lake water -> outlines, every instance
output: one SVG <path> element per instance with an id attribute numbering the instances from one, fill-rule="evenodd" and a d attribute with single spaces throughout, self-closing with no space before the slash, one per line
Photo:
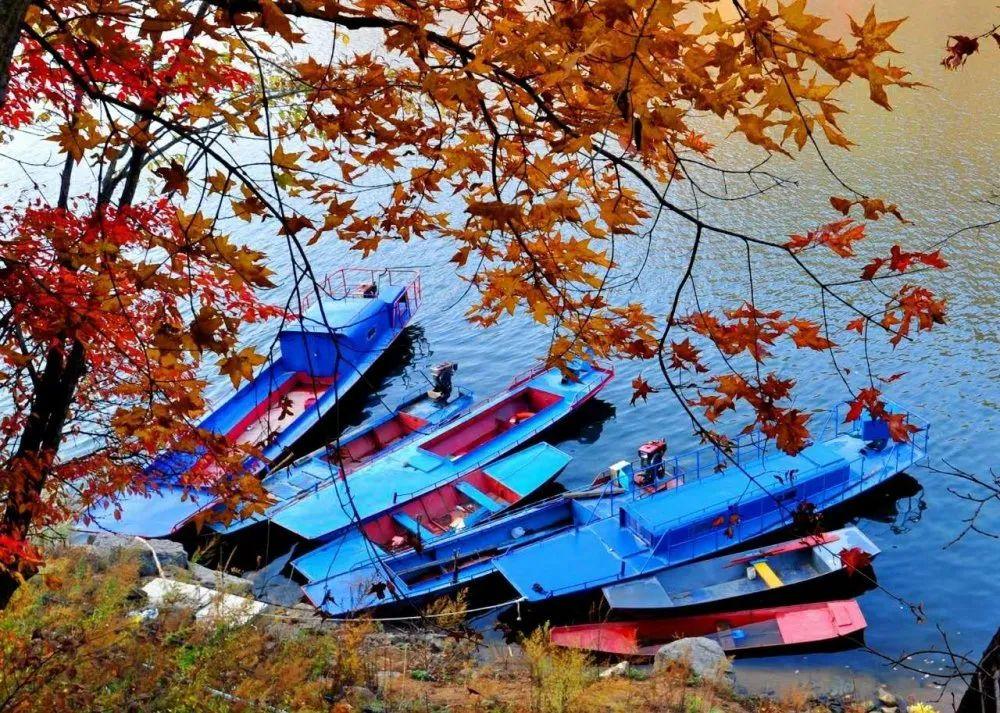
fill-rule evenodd
<path id="1" fill-rule="evenodd" d="M 900 62 L 930 88 L 894 93 L 892 114 L 864 101 L 866 92 L 857 87 L 844 95 L 846 133 L 858 144 L 852 152 L 828 151 L 832 164 L 848 183 L 899 203 L 912 224 L 903 226 L 889 219 L 873 226 L 873 246 L 904 239 L 928 246 L 962 227 L 994 219 L 999 211 L 981 201 L 1000 188 L 997 167 L 1000 162 L 1000 84 L 996 80 L 1000 57 L 992 41 L 959 72 L 947 72 L 939 65 L 947 34 L 986 30 L 996 16 L 994 0 L 924 3 L 892 0 L 878 3 L 880 17 L 911 16 L 894 37 Z M 884 551 L 875 564 L 880 585 L 904 600 L 923 603 L 928 622 L 918 624 L 909 610 L 884 591 L 874 590 L 860 597 L 868 622 L 867 645 L 889 657 L 942 644 L 937 626 L 945 630 L 954 649 L 977 658 L 1000 623 L 1000 593 L 995 540 L 973 534 L 949 547 L 971 510 L 947 490 L 958 483 L 919 467 L 895 488 L 847 513 Z M 944 249 L 952 268 L 929 281 L 949 302 L 949 324 L 896 349 L 874 345 L 870 352 L 878 374 L 907 373 L 904 378 L 885 387 L 889 395 L 931 421 L 932 464 L 950 463 L 982 475 L 998 465 L 1000 366 L 998 359 L 998 230 L 959 233 Z M 415 383 L 431 364 L 445 359 L 459 362 L 458 383 L 484 396 L 501 388 L 544 351 L 547 333 L 526 316 L 517 316 L 487 330 L 471 327 L 462 316 L 470 300 L 448 259 L 455 247 L 429 240 L 409 245 L 388 245 L 367 264 L 422 267 L 425 300 L 413 332 L 413 353 L 373 386 L 366 413 L 373 414 Z M 568 487 L 583 485 L 608 464 L 633 455 L 637 445 L 653 437 L 666 437 L 674 450 L 694 444 L 690 425 L 669 394 L 654 394 L 646 404 L 629 405 L 632 378 L 641 373 L 655 383 L 658 373 L 653 363 L 616 363 L 617 378 L 582 415 L 557 433 L 556 443 L 574 457 L 561 480 Z M 776 161 L 773 170 L 798 183 L 754 199 L 706 206 L 706 215 L 720 225 L 777 239 L 834 218 L 826 199 L 841 192 L 813 157 L 805 154 L 793 163 Z M 665 221 L 657 228 L 648 264 L 637 283 L 614 294 L 615 301 L 641 300 L 661 315 L 676 283 L 692 234 L 682 223 Z M 853 651 L 740 662 L 737 668 L 753 686 L 766 686 L 774 666 L 787 671 L 849 671 L 880 680 L 905 679 L 913 686 L 930 685 L 930 678 L 888 670 L 883 659 L 866 651 Z M 694 274 L 701 306 L 732 305 L 747 294 L 743 247 L 710 237 Z M 753 254 L 759 307 L 818 314 L 819 294 L 794 267 L 770 254 Z M 825 355 L 778 354 L 779 374 L 798 380 L 801 407 L 825 406 L 848 396 Z M 357 256 L 330 238 L 310 250 L 313 269 L 320 274 L 343 264 L 362 264 Z M 279 278 L 289 272 L 288 256 L 278 243 L 235 221 L 231 227 L 237 235 L 267 248 Z M 616 246 L 623 276 L 640 266 L 646 245 L 638 240 Z M 815 5 L 826 14 L 863 16 L 868 7 L 859 1 L 827 2 Z M 721 144 L 722 164 L 747 166 L 760 158 L 750 150 Z M 846 339 L 843 365 L 862 374 L 862 345 Z M 1000 506 L 983 515 L 982 525 L 1000 533 Z M 263 349 L 270 344 L 266 330 L 254 329 L 246 337 Z M 810 255 L 820 270 L 842 269 L 837 261 Z M 857 295 L 869 305 L 879 305 L 881 297 L 864 286 Z M 851 317 L 832 308 L 831 323 L 844 325 Z M 925 655 L 911 662 L 936 669 L 939 665 Z M 225 394 L 227 380 L 219 380 L 213 394 Z"/>

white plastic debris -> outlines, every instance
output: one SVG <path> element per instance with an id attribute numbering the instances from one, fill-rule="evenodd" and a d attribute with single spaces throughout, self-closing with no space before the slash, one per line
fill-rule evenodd
<path id="1" fill-rule="evenodd" d="M 152 606 L 159 607 L 172 603 L 180 603 L 196 609 L 196 620 L 221 621 L 234 625 L 244 624 L 262 611 L 267 606 L 262 602 L 218 591 L 199 585 L 191 584 L 165 578 L 159 577 L 153 579 L 144 586 L 143 590 L 147 595 Z"/>

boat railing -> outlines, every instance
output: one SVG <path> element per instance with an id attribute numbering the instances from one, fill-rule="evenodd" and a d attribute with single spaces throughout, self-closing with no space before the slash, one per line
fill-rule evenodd
<path id="1" fill-rule="evenodd" d="M 341 299 L 352 296 L 360 296 L 364 287 L 368 285 L 375 285 L 381 289 L 384 286 L 405 286 L 404 293 L 409 304 L 411 312 L 415 312 L 422 301 L 422 289 L 419 271 L 412 268 L 372 268 L 346 267 L 335 270 L 324 277 L 317 285 L 319 292 L 335 299 Z M 316 302 L 316 292 L 310 289 L 302 298 L 300 311 L 304 313 Z M 401 296 L 397 302 L 403 300 Z"/>
<path id="2" fill-rule="evenodd" d="M 539 361 L 529 368 L 515 375 L 508 386 L 508 390 L 513 389 L 524 384 L 552 368 L 543 361 Z M 587 363 L 591 370 L 605 372 L 607 376 L 601 382 L 602 384 L 614 376 L 614 369 L 611 364 L 598 360 L 594 360 Z"/>
<path id="3" fill-rule="evenodd" d="M 701 552 L 716 551 L 775 529 L 775 516 L 783 524 L 789 524 L 794 516 L 794 509 L 775 503 L 774 498 L 757 498 L 747 504 L 735 503 L 738 510 L 738 519 L 734 522 L 727 520 L 705 532 L 673 542 L 671 536 L 677 531 L 676 526 L 683 522 L 698 523 L 699 519 L 721 512 L 734 503 L 724 500 L 675 518 L 657 523 L 653 527 L 662 533 L 655 543 L 651 543 L 651 550 L 661 559 L 673 560 L 676 548 L 681 548 L 696 556 Z M 890 454 L 883 452 L 870 455 L 862 454 L 847 463 L 848 475 L 846 480 L 841 476 L 842 468 L 828 469 L 821 477 L 821 486 L 808 497 L 809 502 L 821 509 L 836 503 L 838 499 L 858 493 L 921 460 L 926 456 L 926 450 L 919 450 L 912 441 L 905 444 L 895 444 Z M 811 479 L 809 473 L 815 471 L 817 467 L 795 475 L 796 482 Z M 706 543 L 713 549 L 695 548 L 695 543 Z"/>
<path id="4" fill-rule="evenodd" d="M 649 554 L 639 569 L 628 573 L 622 570 L 616 581 L 642 577 L 654 564 L 654 570 L 688 561 L 747 541 L 793 523 L 795 508 L 775 504 L 773 498 L 756 498 L 744 504 L 725 500 L 653 525 L 663 533 L 649 544 Z M 925 439 L 923 450 L 913 442 L 894 445 L 890 455 L 884 451 L 870 455 L 862 454 L 848 462 L 848 477 L 844 480 L 841 468 L 830 469 L 822 475 L 820 487 L 809 495 L 809 501 L 821 511 L 886 480 L 890 476 L 923 459 L 927 455 Z M 686 522 L 695 525 L 712 515 L 729 512 L 739 512 L 737 521 L 725 520 L 717 525 L 711 523 L 708 530 L 693 534 L 677 529 L 676 525 Z M 606 576 L 578 582 L 549 591 L 551 596 L 610 583 Z M 807 476 L 799 472 L 795 480 L 805 480 Z"/>

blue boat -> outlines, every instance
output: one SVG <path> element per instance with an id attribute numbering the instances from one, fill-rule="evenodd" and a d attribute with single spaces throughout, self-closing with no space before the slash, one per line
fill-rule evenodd
<path id="1" fill-rule="evenodd" d="M 500 573 L 527 601 L 536 602 L 560 596 L 586 593 L 610 585 L 649 576 L 767 534 L 853 498 L 926 458 L 929 432 L 925 423 L 897 407 L 893 410 L 922 431 L 922 443 L 890 441 L 887 422 L 864 415 L 860 421 L 842 424 L 838 408 L 831 413 L 826 427 L 835 430 L 832 438 L 811 444 L 795 456 L 770 451 L 771 443 L 757 434 L 737 440 L 730 460 L 715 449 L 701 449 L 656 465 L 652 476 L 627 478 L 632 487 L 620 496 L 611 493 L 588 504 L 589 517 L 539 542 L 511 549 L 493 560 Z M 575 566 L 553 567 L 552 562 L 572 562 Z"/>
<path id="2" fill-rule="evenodd" d="M 358 524 L 376 518 L 399 504 L 405 503 L 457 480 L 520 446 L 577 409 L 604 387 L 614 374 L 610 368 L 579 362 L 571 366 L 568 374 L 554 368 L 539 367 L 518 378 L 503 392 L 481 403 L 443 428 L 409 442 L 353 472 L 350 477 L 328 479 L 268 511 L 269 521 L 306 540 L 325 542 Z"/>
<path id="3" fill-rule="evenodd" d="M 710 607 L 733 606 L 738 599 L 741 610 L 786 598 L 808 586 L 814 586 L 848 570 L 849 563 L 871 563 L 881 550 L 855 526 L 841 529 L 800 538 L 749 551 L 715 557 L 669 569 L 652 576 L 632 580 L 602 588 L 604 599 L 617 616 L 670 616 L 679 610 Z"/>
<path id="4" fill-rule="evenodd" d="M 346 532 L 317 549 L 293 561 L 292 566 L 311 583 L 302 590 L 318 606 L 328 603 L 339 614 L 367 607 L 366 600 L 378 598 L 379 587 L 371 588 L 374 583 L 385 580 L 379 574 L 384 560 L 391 567 L 397 564 L 420 560 L 456 533 L 478 530 L 477 526 L 522 501 L 556 478 L 569 462 L 570 456 L 547 443 L 539 443 L 470 473 L 416 499 L 387 511 L 383 515 Z M 395 578 L 398 585 L 396 593 L 411 601 L 417 598 L 417 589 L 410 590 L 403 578 Z M 433 595 L 443 588 L 424 586 L 420 596 Z M 451 582 L 445 579 L 443 589 L 451 589 Z"/>
<path id="5" fill-rule="evenodd" d="M 658 457 L 659 448 L 645 449 L 637 463 L 618 462 L 598 487 L 557 497 L 438 540 L 421 550 L 388 557 L 369 566 L 319 579 L 324 571 L 306 570 L 308 598 L 330 616 L 343 616 L 396 601 L 438 596 L 498 572 L 529 602 L 572 594 L 587 593 L 606 586 L 656 575 L 664 570 L 771 533 L 793 523 L 802 502 L 818 513 L 874 488 L 927 456 L 927 425 L 909 413 L 906 420 L 922 428 L 922 444 L 888 442 L 885 422 L 864 416 L 861 422 L 842 424 L 839 407 L 831 412 L 826 429 L 834 433 L 795 456 L 771 451 L 771 445 L 758 433 L 740 437 L 730 455 L 739 465 L 732 465 L 725 454 L 708 447 L 666 458 Z"/>
<path id="6" fill-rule="evenodd" d="M 333 443 L 296 461 L 284 468 L 268 473 L 262 480 L 262 485 L 276 508 L 302 493 L 322 485 L 334 477 L 346 478 L 378 457 L 432 432 L 467 411 L 473 403 L 473 393 L 460 388 L 452 391 L 449 371 L 441 371 L 443 367 L 453 370 L 457 368 L 453 363 L 443 363 L 432 368 L 433 381 L 431 389 L 419 389 L 405 395 L 394 409 L 346 433 Z M 242 519 L 238 517 L 228 524 L 210 522 L 209 527 L 221 534 L 230 534 L 267 519 L 267 512 Z M 446 379 L 442 380 L 442 374 L 448 374 Z"/>
<path id="7" fill-rule="evenodd" d="M 284 324 L 278 334 L 279 356 L 203 420 L 199 426 L 234 443 L 260 447 L 264 460 L 249 459 L 245 466 L 249 472 L 260 473 L 266 464 L 279 464 L 291 454 L 293 446 L 316 425 L 361 378 L 409 324 L 422 299 L 420 281 L 417 271 L 343 268 L 329 275 L 319 286 L 320 299 L 305 302 L 300 319 Z M 81 528 L 152 537 L 167 536 L 217 501 L 207 488 L 192 487 L 184 478 L 194 466 L 207 467 L 204 451 L 161 453 L 145 471 L 153 491 L 139 494 L 127 493 L 86 513 L 91 522 L 81 524 Z"/>

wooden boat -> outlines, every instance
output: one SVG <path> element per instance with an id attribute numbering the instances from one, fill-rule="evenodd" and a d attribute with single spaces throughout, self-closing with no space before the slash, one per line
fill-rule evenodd
<path id="1" fill-rule="evenodd" d="M 645 615 L 666 613 L 670 610 L 727 605 L 738 599 L 743 606 L 765 599 L 772 600 L 809 584 L 815 584 L 845 570 L 861 554 L 869 562 L 879 554 L 879 548 L 856 527 L 848 527 L 745 552 L 717 557 L 670 569 L 655 575 L 605 587 L 603 593 L 606 603 L 620 615 Z"/>
<path id="2" fill-rule="evenodd" d="M 351 529 L 317 549 L 293 561 L 293 567 L 310 582 L 304 588 L 305 595 L 331 615 L 343 615 L 382 604 L 372 585 L 383 579 L 382 566 L 401 566 L 394 592 L 406 591 L 408 601 L 438 596 L 460 585 L 449 576 L 435 576 L 432 567 L 408 579 L 407 572 L 414 563 L 446 542 L 451 534 L 472 531 L 482 523 L 524 500 L 560 474 L 571 459 L 567 454 L 546 443 L 540 443 L 471 472 L 420 497 L 390 510 L 357 528 Z"/>
<path id="3" fill-rule="evenodd" d="M 452 390 L 449 374 L 446 387 L 435 377 L 432 388 L 408 393 L 394 409 L 357 428 L 347 432 L 333 443 L 296 461 L 284 468 L 270 473 L 263 478 L 262 485 L 272 499 L 274 507 L 333 478 L 348 476 L 380 456 L 432 432 L 467 411 L 473 403 L 473 394 L 463 389 Z M 214 523 L 209 527 L 222 534 L 230 534 L 267 519 L 263 514 L 245 518 L 237 518 L 228 524 Z M 432 367 L 432 373 L 438 372 L 442 366 L 455 367 L 449 363 Z"/>
<path id="4" fill-rule="evenodd" d="M 771 444 L 756 433 L 737 441 L 731 454 L 737 464 L 726 467 L 728 457 L 711 448 L 685 453 L 656 466 L 660 474 L 650 481 L 628 477 L 612 480 L 608 496 L 580 503 L 572 525 L 531 543 L 510 548 L 495 558 L 493 563 L 508 582 L 527 600 L 534 602 L 565 595 L 581 594 L 619 583 L 647 577 L 765 535 L 792 524 L 798 512 L 820 512 L 859 495 L 927 457 L 927 425 L 895 406 L 908 422 L 923 427 L 922 443 L 869 442 L 863 437 L 874 430 L 878 420 L 865 416 L 860 423 L 844 423 L 834 410 L 828 422 L 835 435 L 809 446 L 795 456 L 770 451 Z M 574 567 L 553 567 L 552 562 L 575 562 Z"/>
<path id="5" fill-rule="evenodd" d="M 319 287 L 319 300 L 306 303 L 298 320 L 283 323 L 277 337 L 280 354 L 250 381 L 203 419 L 199 426 L 237 444 L 251 444 L 261 449 L 264 461 L 247 460 L 246 469 L 255 474 L 286 459 L 297 442 L 312 429 L 363 376 L 410 322 L 422 299 L 419 274 L 412 270 L 379 270 L 344 268 L 331 273 Z M 204 477 L 216 470 L 202 452 L 169 452 L 159 455 L 146 471 L 154 492 L 123 495 L 116 500 L 91 508 L 81 528 L 152 537 L 167 536 L 204 509 L 215 505 L 215 498 L 204 484 Z M 195 468 L 199 469 L 199 483 L 191 483 L 186 476 Z M 220 471 L 214 477 L 229 477 Z"/>
<path id="6" fill-rule="evenodd" d="M 552 628 L 550 632 L 551 642 L 560 646 L 627 656 L 654 656 L 662 645 L 681 638 L 704 637 L 716 641 L 728 653 L 737 654 L 781 647 L 815 644 L 849 637 L 864 630 L 867 623 L 856 600 L 845 600 L 663 619 L 597 623 Z"/>
<path id="7" fill-rule="evenodd" d="M 610 368 L 579 362 L 571 366 L 569 376 L 556 368 L 538 368 L 518 378 L 503 392 L 477 405 L 442 428 L 419 437 L 355 470 L 348 476 L 328 479 L 269 510 L 265 517 L 271 522 L 306 540 L 327 541 L 363 522 L 375 519 L 392 509 L 459 480 L 501 456 L 515 449 L 576 410 L 605 386 L 614 374 Z"/>
<path id="8" fill-rule="evenodd" d="M 723 455 L 708 447 L 651 463 L 619 461 L 600 487 L 565 494 L 443 537 L 421 550 L 383 558 L 373 564 L 369 548 L 352 555 L 337 549 L 337 562 L 329 552 L 322 562 L 303 557 L 295 566 L 307 580 L 306 595 L 329 615 L 343 616 L 365 608 L 437 595 L 499 573 L 529 602 L 539 602 L 564 595 L 589 593 L 606 586 L 644 578 L 791 525 L 798 502 L 809 500 L 817 512 L 843 502 L 888 480 L 891 476 L 925 457 L 928 442 L 886 445 L 879 451 L 870 450 L 862 437 L 864 424 L 843 424 L 835 409 L 830 416 L 835 435 L 794 458 L 769 451 L 759 437 L 737 438 L 733 455 L 754 480 L 735 467 L 718 471 Z M 562 562 L 573 562 L 573 567 L 552 566 Z M 915 416 L 906 415 L 911 422 L 921 423 Z"/>

